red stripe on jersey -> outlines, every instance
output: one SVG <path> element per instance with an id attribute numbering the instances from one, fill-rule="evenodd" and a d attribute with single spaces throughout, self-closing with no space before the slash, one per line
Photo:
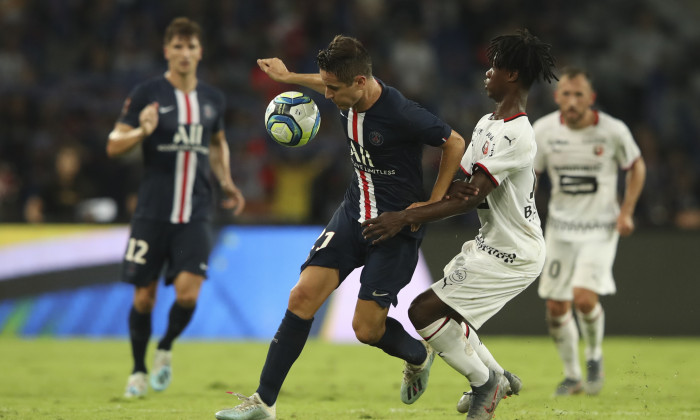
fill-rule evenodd
<path id="1" fill-rule="evenodd" d="M 186 124 L 191 124 L 191 106 L 189 98 L 189 94 L 184 94 L 185 101 L 186 105 Z"/>
<path id="2" fill-rule="evenodd" d="M 471 174 L 466 170 L 468 169 L 464 168 L 461 164 L 460 167 L 460 168 L 467 176 L 471 176 Z"/>
<path id="3" fill-rule="evenodd" d="M 181 189 L 180 212 L 178 218 L 178 223 L 183 223 L 186 197 L 186 190 L 188 174 L 188 165 L 190 157 L 190 151 L 184 151 L 183 173 Z"/>
<path id="4" fill-rule="evenodd" d="M 480 163 L 477 163 L 473 166 L 475 166 L 482 170 L 490 179 L 495 186 L 497 186 L 500 184 L 499 183 L 490 173 L 487 168 Z M 475 171 L 473 172 L 476 172 L 476 168 Z"/>
<path id="5" fill-rule="evenodd" d="M 365 219 L 371 219 L 371 204 L 370 200 L 369 187 L 366 175 L 364 171 L 358 169 L 362 184 L 362 192 L 364 200 Z M 353 135 L 353 140 L 359 144 L 358 137 L 358 114 L 355 112 L 353 112 L 353 119 L 352 123 Z"/>
<path id="6" fill-rule="evenodd" d="M 353 135 L 352 139 L 359 144 L 358 137 L 358 117 L 357 113 L 353 111 L 353 120 L 352 125 L 353 131 Z"/>

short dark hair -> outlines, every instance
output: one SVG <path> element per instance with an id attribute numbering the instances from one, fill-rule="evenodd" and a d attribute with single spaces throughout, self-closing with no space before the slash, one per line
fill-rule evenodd
<path id="1" fill-rule="evenodd" d="M 360 41 L 354 38 L 342 35 L 336 35 L 325 50 L 320 50 L 317 56 L 317 62 L 319 69 L 323 70 L 336 76 L 339 80 L 347 85 L 351 85 L 356 75 L 362 75 L 368 77 L 372 77 L 372 66 L 371 57 Z"/>
<path id="2" fill-rule="evenodd" d="M 487 55 L 490 65 L 496 68 L 514 71 L 518 71 L 518 79 L 524 88 L 529 88 L 535 80 L 541 79 L 549 83 L 553 80 L 558 80 L 553 71 L 556 61 L 551 52 L 551 45 L 541 41 L 526 29 L 521 29 L 515 34 L 497 36 L 490 41 L 487 50 Z"/>
<path id="3" fill-rule="evenodd" d="M 574 78 L 580 75 L 587 79 L 592 87 L 592 77 L 590 73 L 586 70 L 582 68 L 574 66 L 566 66 L 560 70 L 560 77 Z"/>
<path id="4" fill-rule="evenodd" d="M 164 39 L 164 44 L 168 44 L 173 38 L 178 37 L 189 38 L 196 37 L 201 43 L 201 28 L 199 24 L 186 17 L 179 17 L 172 20 L 165 30 Z"/>

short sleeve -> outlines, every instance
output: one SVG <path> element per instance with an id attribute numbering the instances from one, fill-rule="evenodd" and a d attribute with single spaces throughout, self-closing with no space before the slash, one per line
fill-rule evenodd
<path id="1" fill-rule="evenodd" d="M 632 135 L 628 127 L 620 121 L 618 127 L 618 143 L 615 154 L 616 159 L 620 167 L 626 170 L 630 168 L 636 159 L 638 159 L 641 155 L 640 149 L 634 140 Z"/>
<path id="2" fill-rule="evenodd" d="M 547 163 L 546 158 L 546 144 L 545 140 L 546 136 L 544 125 L 540 119 L 533 124 L 533 129 L 537 148 L 535 157 L 534 162 L 534 168 L 537 173 L 541 173 L 545 171 Z"/>
<path id="3" fill-rule="evenodd" d="M 496 185 L 500 185 L 511 173 L 531 165 L 534 157 L 534 153 L 535 144 L 530 130 L 530 135 L 524 133 L 514 134 L 513 132 L 501 136 L 501 138 L 489 145 L 492 149 L 485 152 L 481 158 L 474 163 L 474 171 L 478 169 L 485 171 L 486 173 Z"/>
<path id="4" fill-rule="evenodd" d="M 408 104 L 405 106 L 403 114 L 411 131 L 417 134 L 415 137 L 425 144 L 438 147 L 443 145 L 450 136 L 452 131 L 451 127 L 429 111 L 413 101 L 408 101 Z"/>
<path id="5" fill-rule="evenodd" d="M 472 168 L 473 162 L 472 158 L 473 152 L 473 144 L 471 141 L 468 145 L 460 163 L 460 167 L 463 173 L 471 178 L 472 172 Z"/>
<path id="6" fill-rule="evenodd" d="M 121 114 L 118 121 L 136 128 L 140 125 L 139 118 L 139 113 L 149 104 L 148 99 L 144 85 L 138 85 L 130 92 L 129 96 L 125 99 Z"/>

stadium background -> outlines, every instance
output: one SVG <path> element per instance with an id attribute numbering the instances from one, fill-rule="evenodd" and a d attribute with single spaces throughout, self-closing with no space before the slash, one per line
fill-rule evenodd
<path id="1" fill-rule="evenodd" d="M 270 316 L 275 328 L 289 288 L 296 281 L 297 269 L 313 240 L 343 196 L 351 172 L 333 105 L 311 91 L 322 111 L 321 131 L 312 144 L 299 150 L 282 148 L 266 137 L 262 121 L 265 106 L 276 93 L 294 88 L 269 81 L 257 68 L 254 59 L 278 55 L 293 71 L 316 72 L 314 56 L 337 32 L 359 37 L 373 55 L 375 75 L 425 105 L 466 136 L 479 117 L 493 108 L 483 93 L 484 47 L 492 36 L 524 26 L 552 45 L 560 64 L 583 65 L 593 73 L 599 107 L 629 124 L 648 164 L 647 184 L 635 214 L 639 232 L 621 241 L 615 272 L 620 293 L 606 302 L 609 334 L 700 335 L 694 299 L 698 294 L 696 253 L 700 242 L 700 100 L 700 3 L 693 0 L 612 0 L 602 7 L 596 2 L 529 1 L 451 0 L 438 1 L 380 0 L 233 1 L 73 0 L 14 0 L 0 3 L 0 230 L 0 331 L 7 334 L 124 335 L 130 288 L 118 283 L 118 258 L 125 246 L 124 225 L 129 219 L 140 174 L 139 155 L 108 161 L 104 151 L 106 139 L 130 89 L 141 80 L 164 72 L 161 31 L 174 16 L 186 15 L 200 22 L 204 30 L 204 56 L 199 75 L 227 93 L 227 136 L 231 145 L 233 175 L 249 202 L 245 213 L 237 219 L 218 212 L 220 260 L 230 263 L 207 287 L 219 301 L 200 305 L 189 336 L 261 338 L 272 336 L 265 328 L 250 330 L 242 320 L 249 316 Z M 421 282 L 437 279 L 441 268 L 461 243 L 474 235 L 479 220 L 470 214 L 433 225 L 424 244 L 425 270 Z M 484 327 L 487 333 L 545 334 L 543 306 L 533 286 Z M 531 95 L 528 111 L 531 121 L 554 109 L 550 87 L 537 85 Z M 425 179 L 434 179 L 439 155 L 427 150 L 424 161 Z M 317 332 L 323 335 L 326 322 L 318 322 Z M 273 300 L 261 302 L 254 298 L 264 295 Z M 254 258 L 237 252 L 257 251 Z M 544 219 L 547 208 L 538 206 Z"/>

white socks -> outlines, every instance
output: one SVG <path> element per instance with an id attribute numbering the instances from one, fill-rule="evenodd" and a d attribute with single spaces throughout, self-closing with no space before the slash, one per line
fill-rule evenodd
<path id="1" fill-rule="evenodd" d="M 465 336 L 462 327 L 455 320 L 447 318 L 442 318 L 423 329 L 417 330 L 418 334 L 427 341 L 444 361 L 454 369 L 466 377 L 470 382 L 471 386 L 480 386 L 486 383 L 489 377 L 489 369 L 479 356 L 469 340 Z"/>
<path id="2" fill-rule="evenodd" d="M 602 357 L 602 344 L 604 333 L 604 322 L 605 318 L 603 309 L 599 301 L 591 312 L 587 314 L 577 311 L 578 324 L 585 343 L 585 353 L 586 361 L 593 360 L 600 360 Z"/>
<path id="3" fill-rule="evenodd" d="M 550 336 L 553 338 L 560 357 L 563 363 L 564 376 L 569 379 L 578 380 L 582 378 L 581 369 L 579 364 L 578 347 L 579 334 L 576 325 L 573 321 L 573 312 L 570 310 L 562 316 L 552 316 L 547 312 L 547 323 Z"/>
<path id="4" fill-rule="evenodd" d="M 499 365 L 488 349 L 480 340 L 475 330 L 471 328 L 465 323 L 461 323 L 461 326 L 465 335 L 481 360 L 488 368 L 500 373 L 504 373 L 504 369 Z"/>

